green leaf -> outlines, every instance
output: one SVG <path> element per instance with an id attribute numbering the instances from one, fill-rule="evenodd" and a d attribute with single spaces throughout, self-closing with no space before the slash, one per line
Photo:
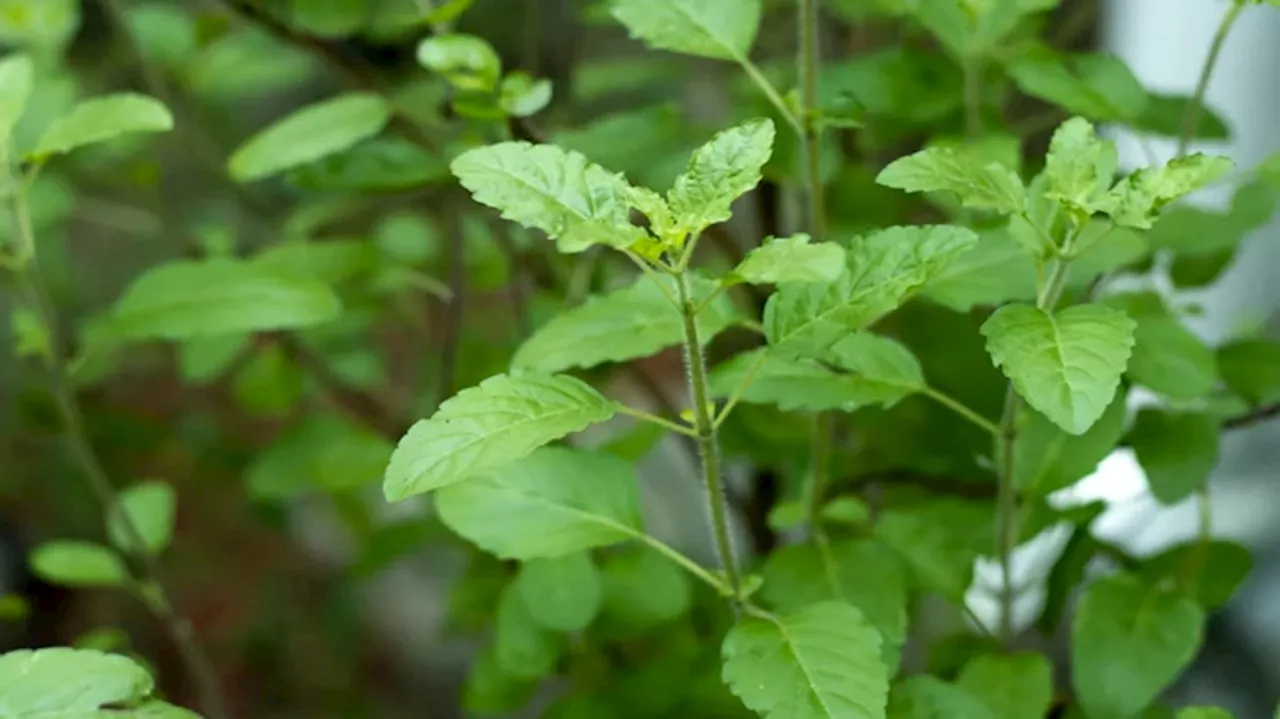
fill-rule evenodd
<path id="1" fill-rule="evenodd" d="M 918 675 L 906 679 L 894 685 L 890 696 L 887 719 L 1005 719 L 1004 715 L 995 715 L 982 700 L 963 688 L 928 675 Z"/>
<path id="2" fill-rule="evenodd" d="M 1087 215 L 1092 213 L 1092 209 L 1109 190 L 1116 170 L 1117 152 L 1114 143 L 1101 141 L 1096 135 L 1092 124 L 1079 116 L 1065 121 L 1054 133 L 1046 159 L 1045 171 L 1047 178 L 1046 197 L 1056 200 Z"/>
<path id="3" fill-rule="evenodd" d="M 1112 188 L 1109 199 L 1113 206 L 1104 209 L 1118 225 L 1143 229 L 1151 229 L 1155 213 L 1163 206 L 1217 180 L 1231 170 L 1235 164 L 1228 158 L 1198 153 L 1172 159 L 1162 168 L 1146 168 L 1138 170 Z"/>
<path id="4" fill-rule="evenodd" d="M 330 321 L 341 312 L 341 300 L 321 281 L 249 262 L 226 259 L 200 261 L 179 261 L 153 267 L 136 278 L 113 307 L 104 331 L 111 336 L 128 339 L 156 339 L 181 340 L 236 333 L 302 328 Z"/>
<path id="5" fill-rule="evenodd" d="M 207 384 L 218 378 L 249 345 L 250 336 L 242 333 L 226 334 L 197 337 L 183 342 L 178 346 L 178 362 L 181 374 L 184 380 L 190 383 L 200 385 Z"/>
<path id="6" fill-rule="evenodd" d="M 1194 707 L 1186 707 L 1179 710 L 1175 719 L 1234 719 L 1234 715 L 1223 708 L 1204 706 L 1196 706 Z"/>
<path id="7" fill-rule="evenodd" d="M 545 447 L 530 454 L 521 461 L 488 474 L 444 488 L 436 495 L 436 507 L 444 523 L 453 531 L 487 551 L 505 559 L 526 560 L 559 556 L 637 538 L 643 529 L 638 492 L 638 477 L 630 464 L 610 455 L 558 447 Z"/>
<path id="8" fill-rule="evenodd" d="M 693 594 L 688 576 L 672 562 L 648 546 L 634 546 L 607 557 L 601 568 L 604 590 L 603 614 L 614 623 L 623 625 L 633 631 L 643 632 L 674 621 L 687 614 L 692 604 Z"/>
<path id="9" fill-rule="evenodd" d="M 1053 698 L 1053 668 L 1043 655 L 1033 652 L 1020 652 L 1012 654 L 984 654 L 974 658 L 965 665 L 956 681 L 957 686 L 982 700 L 991 710 L 993 716 L 1003 719 L 1043 719 L 1049 711 Z"/>
<path id="10" fill-rule="evenodd" d="M 28 46 L 41 51 L 52 51 L 60 56 L 64 45 L 71 41 L 81 23 L 80 3 L 75 0 L 0 0 L 0 44 L 9 45 Z"/>
<path id="11" fill-rule="evenodd" d="M 0 147 L 7 147 L 13 129 L 22 116 L 34 85 L 34 66 L 30 56 L 15 53 L 0 59 Z"/>
<path id="12" fill-rule="evenodd" d="M 1221 374 L 1228 387 L 1252 404 L 1262 404 L 1280 399 L 1280 342 L 1257 339 L 1247 339 L 1226 344 L 1218 349 L 1217 360 Z"/>
<path id="13" fill-rule="evenodd" d="M 296 167 L 290 171 L 289 180 L 292 185 L 306 190 L 326 190 L 352 192 L 385 192 L 410 189 L 434 183 L 450 177 L 447 163 L 441 158 L 402 138 L 390 137 L 375 137 L 355 144 L 344 150 Z"/>
<path id="14" fill-rule="evenodd" d="M 153 679 L 144 668 L 127 657 L 88 650 L 54 647 L 34 650 L 22 649 L 0 655 L 0 704 L 7 719 L 70 719 L 81 717 L 117 716 L 100 710 L 105 707 L 136 702 L 150 694 L 154 687 Z"/>
<path id="15" fill-rule="evenodd" d="M 895 341 L 866 332 L 857 332 L 840 341 L 822 358 L 827 364 L 803 358 L 789 357 L 767 349 L 759 349 L 740 354 L 716 367 L 709 376 L 712 396 L 727 397 L 740 387 L 748 372 L 764 357 L 753 381 L 741 395 L 742 401 L 776 405 L 787 411 L 799 409 L 813 411 L 829 409 L 855 410 L 860 407 L 879 404 L 887 408 L 909 395 L 924 389 L 925 383 L 920 366 L 909 350 Z"/>
<path id="16" fill-rule="evenodd" d="M 997 162 L 987 161 L 975 153 L 948 147 L 932 147 L 898 159 L 886 166 L 875 179 L 878 184 L 914 193 L 923 192 L 949 192 L 954 194 L 965 207 L 987 210 L 1000 214 L 1020 213 L 1026 205 L 1026 191 L 1021 180 L 1015 171 Z"/>
<path id="17" fill-rule="evenodd" d="M 494 651 L 496 660 L 504 672 L 513 677 L 525 679 L 535 679 L 548 675 L 553 671 L 561 651 L 561 642 L 559 637 L 541 627 L 526 604 L 521 593 L 515 585 L 511 585 L 504 591 L 498 606 L 494 626 Z"/>
<path id="18" fill-rule="evenodd" d="M 824 601 L 843 600 L 858 608 L 881 635 L 883 658 L 891 668 L 896 668 L 901 648 L 906 640 L 908 595 L 904 568 L 890 548 L 874 538 L 834 542 L 824 548 L 814 544 L 789 545 L 769 554 L 762 569 L 763 584 L 760 591 L 761 600 L 784 615 Z"/>
<path id="19" fill-rule="evenodd" d="M 769 238 L 761 246 L 750 251 L 729 277 L 733 280 L 753 284 L 776 284 L 796 282 L 832 282 L 839 277 L 845 265 L 845 252 L 839 245 L 828 243 L 811 244 L 809 235 L 801 233 L 787 238 Z"/>
<path id="20" fill-rule="evenodd" d="M 1126 124 L 1135 129 L 1152 134 L 1168 137 L 1180 137 L 1183 131 L 1183 122 L 1191 97 L 1183 95 L 1167 95 L 1151 93 L 1144 113 L 1138 118 L 1129 120 Z M 1231 132 L 1226 120 L 1213 109 L 1202 105 L 1200 111 L 1194 138 L 1204 140 L 1225 140 L 1230 138 Z"/>
<path id="21" fill-rule="evenodd" d="M 391 117 L 391 109 L 386 100 L 379 95 L 371 93 L 346 93 L 299 109 L 254 134 L 233 153 L 227 166 L 232 177 L 239 182 L 257 181 L 347 150 L 381 131 Z"/>
<path id="22" fill-rule="evenodd" d="M 83 101 L 75 106 L 66 114 L 54 121 L 44 132 L 30 156 L 37 159 L 45 159 L 57 154 L 64 154 L 83 146 L 99 143 L 127 134 L 164 132 L 173 128 L 173 117 L 162 103 L 148 96 L 132 93 L 120 93 Z"/>
<path id="23" fill-rule="evenodd" d="M 921 296 L 958 312 L 968 312 L 975 306 L 994 306 L 1013 301 L 1029 301 L 1035 299 L 1035 268 L 1032 258 L 1023 250 L 1006 229 L 980 231 L 978 242 L 934 277 L 924 288 Z"/>
<path id="24" fill-rule="evenodd" d="M 1214 540 L 1204 547 L 1197 539 L 1170 547 L 1159 554 L 1142 561 L 1138 574 L 1154 585 L 1165 579 L 1175 580 L 1186 589 L 1187 593 L 1209 612 L 1226 605 L 1250 574 L 1254 566 L 1253 554 L 1246 548 L 1236 543 L 1224 540 Z M 1187 567 L 1198 565 L 1201 570 L 1193 577 L 1186 577 Z"/>
<path id="25" fill-rule="evenodd" d="M 716 59 L 739 61 L 745 60 L 755 40 L 762 14 L 762 0 L 612 0 L 611 11 L 614 17 L 626 27 L 631 35 L 656 49 Z"/>
<path id="26" fill-rule="evenodd" d="M 603 597 L 603 585 L 600 573 L 587 552 L 577 552 L 553 558 L 532 559 L 522 564 L 514 585 L 533 618 L 540 626 L 554 631 L 567 632 L 581 631 L 591 623 L 601 608 Z"/>
<path id="27" fill-rule="evenodd" d="M 773 122 L 768 119 L 755 119 L 720 132 L 708 142 L 695 151 L 685 172 L 678 176 L 667 196 L 668 204 L 677 221 L 678 232 L 696 235 L 707 227 L 730 219 L 732 202 L 756 186 L 761 178 L 761 169 L 771 156 L 775 134 Z"/>
<path id="28" fill-rule="evenodd" d="M 1019 394 L 1032 406 L 1069 433 L 1080 436 L 1095 423 L 1114 396 L 1133 344 L 1134 321 L 1120 311 L 1098 304 L 1073 306 L 1052 315 L 1030 305 L 1016 304 L 1000 308 L 982 325 L 981 332 L 987 339 L 987 349 L 995 364 L 1010 378 Z"/>
<path id="29" fill-rule="evenodd" d="M 1080 601 L 1072 626 L 1071 669 L 1077 696 L 1088 717 L 1099 719 L 1128 719 L 1151 703 L 1193 659 L 1201 643 L 1204 613 L 1193 601 L 1180 595 L 1145 584 L 1133 576 L 1119 575 L 1097 581 L 1088 587 Z"/>
<path id="30" fill-rule="evenodd" d="M 1058 106 L 1070 113 L 1096 120 L 1134 120 L 1142 116 L 1147 108 L 1149 100 L 1145 90 L 1127 66 L 1115 56 L 1106 54 L 1081 54 L 1060 58 L 1049 55 L 1035 54 L 1008 65 L 1008 71 L 1018 88 L 1027 94 Z"/>
<path id="31" fill-rule="evenodd" d="M 303 394 L 305 379 L 301 368 L 291 360 L 278 345 L 270 345 L 259 350 L 237 371 L 233 379 L 232 390 L 238 404 L 247 414 L 259 417 L 282 417 L 288 415 L 296 406 Z"/>
<path id="32" fill-rule="evenodd" d="M 846 252 L 846 269 L 837 280 L 828 284 L 805 283 L 784 285 L 769 299 L 764 314 L 765 333 L 770 344 L 782 352 L 820 357 L 841 339 L 868 326 L 903 303 L 977 242 L 977 235 L 959 226 L 892 227 L 855 239 Z"/>
<path id="33" fill-rule="evenodd" d="M 39 577 L 51 583 L 75 588 L 120 587 L 130 582 L 129 572 L 119 556 L 111 549 L 89 542 L 60 540 L 45 543 L 37 547 L 31 554 L 29 560 L 31 568 Z"/>
<path id="34" fill-rule="evenodd" d="M 1068 434 L 1042 414 L 1033 410 L 1024 413 L 1024 419 L 1015 444 L 1015 483 L 1018 488 L 1036 496 L 1045 496 L 1069 486 L 1092 473 L 1101 461 L 1115 450 L 1124 433 L 1126 421 L 1126 393 L 1118 392 L 1097 422 L 1081 435 Z"/>
<path id="35" fill-rule="evenodd" d="M 417 60 L 424 67 L 441 75 L 459 91 L 490 92 L 496 88 L 502 73 L 501 60 L 492 45 L 480 37 L 466 34 L 430 35 L 417 46 Z"/>
<path id="36" fill-rule="evenodd" d="M 974 563 L 981 554 L 990 552 L 992 545 L 993 508 L 987 504 L 946 498 L 931 500 L 914 505 L 886 510 L 875 528 L 875 535 L 899 553 L 906 561 L 916 585 L 926 591 L 936 592 L 952 600 L 961 600 L 971 583 Z"/>
<path id="37" fill-rule="evenodd" d="M 499 95 L 499 104 L 505 113 L 514 117 L 529 117 L 544 109 L 553 98 L 553 87 L 550 80 L 543 78 L 535 78 L 524 71 L 514 71 L 502 79 Z"/>
<path id="38" fill-rule="evenodd" d="M 747 617 L 730 630 L 722 646 L 723 680 L 748 708 L 768 719 L 883 719 L 888 693 L 888 675 L 880 659 L 880 636 L 859 609 L 841 602 L 825 602 L 779 617 Z"/>
<path id="39" fill-rule="evenodd" d="M 1213 350 L 1175 318 L 1166 314 L 1154 315 L 1140 314 L 1136 317 L 1135 346 L 1127 370 L 1128 376 L 1138 383 L 1166 396 L 1177 399 L 1193 399 L 1206 396 L 1212 391 L 1217 381 L 1217 363 Z"/>
<path id="40" fill-rule="evenodd" d="M 511 361 L 513 367 L 549 372 L 557 372 L 576 367 L 586 368 L 653 355 L 667 347 L 681 344 L 683 340 L 683 318 L 654 281 L 642 276 L 633 284 L 608 294 L 591 297 L 584 303 L 554 316 L 519 347 Z M 727 297 L 711 302 L 697 317 L 700 340 L 706 343 L 733 324 L 740 316 Z M 696 276 L 690 286 L 694 303 L 705 301 L 717 288 L 714 282 Z M 668 292 L 674 292 L 674 283 L 664 277 Z"/>
<path id="41" fill-rule="evenodd" d="M 1128 439 L 1146 475 L 1152 494 L 1162 503 L 1167 505 L 1176 504 L 1205 486 L 1219 459 L 1219 424 L 1213 416 L 1205 413 L 1181 412 L 1144 409 L 1138 415 Z"/>
<path id="42" fill-rule="evenodd" d="M 471 667 L 463 692 L 463 705 L 468 712 L 485 715 L 501 715 L 516 712 L 528 702 L 539 686 L 538 680 L 514 676 L 507 672 L 499 661 L 496 649 L 493 645 L 480 652 Z"/>
<path id="43" fill-rule="evenodd" d="M 577 253 L 597 244 L 625 248 L 646 237 L 644 231 L 630 223 L 629 185 L 623 177 L 591 163 L 581 154 L 549 145 L 535 145 L 524 142 L 504 142 L 466 151 L 452 161 L 451 170 L 476 201 L 501 211 L 503 217 L 527 227 L 541 230 L 554 240 L 562 252 Z"/>
<path id="44" fill-rule="evenodd" d="M 173 534 L 176 508 L 176 496 L 171 486 L 163 481 L 149 481 L 133 485 L 120 492 L 118 511 L 111 513 L 108 519 L 108 533 L 112 543 L 123 551 L 135 550 L 134 534 L 126 525 L 124 517 L 129 517 L 143 544 L 141 549 L 153 555 L 161 552 L 169 545 Z"/>
<path id="45" fill-rule="evenodd" d="M 382 435 L 368 430 L 361 426 L 344 424 L 342 432 L 334 434 L 318 451 L 313 461 L 316 482 L 331 492 L 348 491 L 381 480 L 394 450 L 394 445 Z"/>
<path id="46" fill-rule="evenodd" d="M 532 373 L 493 376 L 445 401 L 431 418 L 418 421 L 400 441 L 388 465 L 384 491 L 388 501 L 398 501 L 459 482 L 509 465 L 545 444 L 613 417 L 617 405 L 580 380 L 569 376 Z"/>

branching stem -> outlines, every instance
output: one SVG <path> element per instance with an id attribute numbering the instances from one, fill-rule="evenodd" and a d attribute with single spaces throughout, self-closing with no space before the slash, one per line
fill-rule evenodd
<path id="1" fill-rule="evenodd" d="M 695 422 L 696 441 L 699 449 L 703 479 L 712 522 L 713 538 L 729 587 L 731 600 L 735 608 L 740 610 L 744 601 L 741 578 L 734 553 L 729 524 L 728 509 L 721 473 L 718 441 L 707 381 L 705 360 L 696 319 L 696 309 L 691 296 L 687 277 L 682 273 L 676 276 L 678 299 L 682 310 L 685 355 Z"/>
<path id="2" fill-rule="evenodd" d="M 1246 4 L 1245 0 L 1234 0 L 1224 15 L 1215 33 L 1207 56 L 1200 73 L 1194 93 L 1189 102 L 1183 118 L 1177 151 L 1178 158 L 1185 155 L 1196 132 L 1210 81 L 1230 31 L 1238 19 Z"/>

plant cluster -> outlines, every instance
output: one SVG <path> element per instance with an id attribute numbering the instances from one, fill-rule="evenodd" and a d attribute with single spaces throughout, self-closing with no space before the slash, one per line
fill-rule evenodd
<path id="1" fill-rule="evenodd" d="M 452 601 L 454 621 L 486 639 L 468 677 L 464 704 L 476 715 L 510 714 L 550 695 L 543 717 L 761 716 L 776 719 L 1229 717 L 1221 708 L 1166 708 L 1159 699 L 1198 653 L 1207 614 L 1226 603 L 1250 569 L 1247 550 L 1212 536 L 1208 485 L 1224 431 L 1273 417 L 1280 397 L 1280 343 L 1252 333 L 1211 348 L 1187 328 L 1177 290 L 1212 283 L 1249 232 L 1272 217 L 1280 187 L 1280 161 L 1243 171 L 1223 156 L 1189 152 L 1191 143 L 1229 134 L 1203 100 L 1222 42 L 1251 1 L 1230 2 L 1193 97 L 1149 94 L 1114 56 L 1057 50 L 1044 34 L 1056 0 L 612 0 L 588 10 L 590 20 L 618 24 L 649 48 L 743 71 L 726 89 L 735 98 L 718 133 L 684 129 L 666 105 L 625 111 L 546 138 L 537 118 L 557 110 L 551 80 L 510 68 L 488 40 L 454 30 L 474 9 L 464 0 L 382 9 L 372 2 L 227 3 L 260 34 L 199 39 L 184 11 L 148 4 L 126 11 L 106 2 L 146 71 L 149 92 L 58 97 L 59 2 L 1 2 L 1 30 L 29 49 L 0 59 L 0 177 L 7 216 L 0 258 L 13 290 L 13 351 L 42 368 L 55 423 L 96 500 L 106 542 L 46 541 L 29 555 L 35 573 L 61 586 L 126 590 L 170 632 L 208 719 L 231 717 L 215 666 L 163 577 L 179 499 L 173 484 L 153 479 L 117 489 L 86 428 L 81 396 L 145 361 L 172 364 L 191 387 L 228 378 L 240 412 L 284 421 L 284 428 L 244 464 L 244 493 L 264 505 L 327 494 L 362 550 L 352 570 L 367 576 L 430 541 L 454 546 L 469 561 Z M 53 230 L 48 185 L 145 152 L 147 135 L 199 130 L 188 94 L 213 104 L 244 92 L 203 65 L 244 55 L 284 75 L 298 58 L 281 47 L 332 62 L 359 86 L 293 111 L 214 159 L 234 204 L 251 204 L 263 180 L 285 180 L 295 204 L 280 218 L 254 210 L 270 241 L 248 248 L 205 224 L 193 257 L 151 265 L 66 333 L 43 264 Z M 0 715 L 193 717 L 157 696 L 151 673 L 134 657 L 82 647 L 14 651 L 0 657 Z M 1106 504 L 1067 505 L 1054 498 L 1121 445 L 1133 448 L 1160 503 L 1199 502 L 1198 537 L 1155 556 L 1132 556 L 1090 532 Z M 648 529 L 639 464 L 668 435 L 695 460 L 714 563 Z M 357 35 L 418 38 L 414 79 L 393 87 L 349 62 L 332 39 Z M 415 352 L 442 356 L 431 393 L 415 377 L 396 383 L 368 339 L 387 325 L 418 334 Z M 616 380 L 671 347 L 682 352 L 685 403 L 648 379 L 649 402 L 619 400 Z M 1036 584 L 1044 598 L 1031 611 L 1012 562 L 1018 547 L 1052 529 L 1070 538 Z M 1126 171 L 1099 125 L 1177 139 L 1173 157 Z M 898 31 L 908 40 L 838 59 L 821 46 L 837 24 Z M 799 28 L 795 60 L 753 61 L 763 17 L 777 14 Z M 975 565 L 983 557 L 1000 564 L 994 627 L 971 611 Z M 504 338 L 461 318 L 480 288 L 509 298 L 509 308 L 480 305 Z M 1231 188 L 1229 210 L 1203 210 L 1177 201 L 1208 185 Z M 579 94 L 627 79 L 617 66 L 575 78 Z M 411 500 L 419 518 L 384 523 L 380 505 Z M 422 320 L 423 297 L 445 307 L 443 337 Z M 424 216 L 403 193 L 426 187 L 433 211 Z M 1047 640 L 1061 634 L 1070 644 L 1061 672 Z"/>

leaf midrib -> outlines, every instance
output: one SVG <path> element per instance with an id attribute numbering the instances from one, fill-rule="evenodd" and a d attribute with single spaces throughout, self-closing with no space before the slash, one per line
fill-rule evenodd
<path id="1" fill-rule="evenodd" d="M 770 618 L 778 629 L 789 652 L 793 657 L 797 666 L 799 667 L 812 694 L 818 701 L 824 713 L 828 719 L 834 719 L 835 715 L 826 700 L 825 696 L 819 689 L 808 666 L 802 658 L 799 646 L 792 638 L 788 631 L 785 623 L 777 619 Z"/>

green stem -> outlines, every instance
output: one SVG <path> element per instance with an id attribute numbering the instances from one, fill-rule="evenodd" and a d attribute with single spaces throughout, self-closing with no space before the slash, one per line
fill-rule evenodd
<path id="1" fill-rule="evenodd" d="M 705 360 L 696 319 L 696 309 L 692 299 L 686 275 L 680 273 L 676 276 L 678 300 L 682 309 L 685 357 L 694 409 L 696 440 L 699 450 L 703 479 L 712 522 L 713 538 L 729 587 L 731 599 L 735 609 L 741 609 L 743 602 L 742 582 L 735 558 L 729 524 L 727 502 L 721 475 L 719 449 L 707 379 Z"/>
<path id="2" fill-rule="evenodd" d="M 821 547 L 827 543 L 827 537 L 821 521 L 821 511 L 824 505 L 830 478 L 830 466 L 835 425 L 834 415 L 830 412 L 818 412 L 814 418 L 814 434 L 811 446 L 810 461 L 810 482 L 807 494 L 807 516 L 811 534 L 817 544 Z"/>
<path id="3" fill-rule="evenodd" d="M 196 689 L 201 706 L 209 719 L 225 719 L 229 717 L 216 669 L 196 637 L 187 619 L 174 611 L 170 592 L 162 582 L 158 564 L 154 557 L 145 550 L 145 541 L 132 516 L 124 511 L 118 495 L 89 441 L 78 402 L 69 382 L 57 335 L 57 319 L 40 275 L 32 225 L 26 200 L 26 188 L 16 181 L 10 196 L 10 209 L 21 260 L 17 268 L 17 281 L 24 296 L 39 318 L 47 334 L 49 351 L 44 357 L 49 379 L 49 388 L 63 422 L 70 453 L 108 517 L 118 517 L 130 547 L 123 548 L 143 572 L 141 579 L 156 588 L 158 601 L 149 604 L 170 635 Z"/>
<path id="4" fill-rule="evenodd" d="M 652 536 L 641 532 L 636 532 L 634 537 L 660 553 L 680 566 L 724 596 L 733 596 L 732 590 L 726 583 L 682 553 Z"/>
<path id="5" fill-rule="evenodd" d="M 762 350 L 754 363 L 748 370 L 739 384 L 715 418 L 714 425 L 717 430 L 727 418 L 749 388 L 767 360 L 768 350 Z"/>
<path id="6" fill-rule="evenodd" d="M 926 387 L 921 390 L 922 394 L 944 406 L 983 430 L 995 436 L 999 437 L 1002 431 L 1000 427 L 957 400 L 931 387 Z"/>
<path id="7" fill-rule="evenodd" d="M 981 58 L 976 56 L 965 57 L 963 64 L 965 122 L 965 131 L 968 138 L 973 139 L 980 137 L 983 131 L 981 111 L 982 91 Z"/>
<path id="8" fill-rule="evenodd" d="M 1207 57 L 1202 69 L 1193 95 L 1184 114 L 1177 152 L 1178 157 L 1185 155 L 1195 134 L 1209 84 L 1227 37 L 1245 6 L 1244 0 L 1235 0 L 1223 17 L 1216 31 Z"/>
<path id="9" fill-rule="evenodd" d="M 788 106 L 785 101 L 773 85 L 757 66 L 745 57 L 738 60 L 740 65 L 751 79 L 760 89 L 768 100 L 778 111 L 783 118 L 798 134 L 803 135 L 804 131 L 803 125 Z"/>
<path id="10" fill-rule="evenodd" d="M 621 413 L 643 421 L 651 423 L 677 433 L 696 438 L 698 433 L 688 426 L 682 425 L 654 414 L 625 405 L 619 405 L 617 410 Z"/>
<path id="11" fill-rule="evenodd" d="M 818 91 L 821 69 L 819 37 L 819 0 L 799 0 L 799 57 L 803 138 L 806 158 L 809 223 L 810 234 L 817 240 L 825 240 L 826 230 L 824 195 L 822 181 L 820 144 L 821 138 L 821 128 L 818 122 Z"/>
<path id="12" fill-rule="evenodd" d="M 998 548 L 1002 579 L 1000 595 L 1000 639 L 1007 647 L 1014 640 L 1013 611 L 1017 592 L 1012 575 L 1012 558 L 1017 545 L 1020 521 L 1017 491 L 1015 484 L 1015 450 L 1021 406 L 1021 399 L 1010 382 L 1007 387 L 1003 413 L 996 440 L 996 453 L 998 460 L 997 514 Z M 1071 257 L 1079 229 L 1067 238 L 1043 291 L 1038 294 L 1036 306 L 1043 311 L 1051 313 L 1058 302 L 1065 287 Z"/>

